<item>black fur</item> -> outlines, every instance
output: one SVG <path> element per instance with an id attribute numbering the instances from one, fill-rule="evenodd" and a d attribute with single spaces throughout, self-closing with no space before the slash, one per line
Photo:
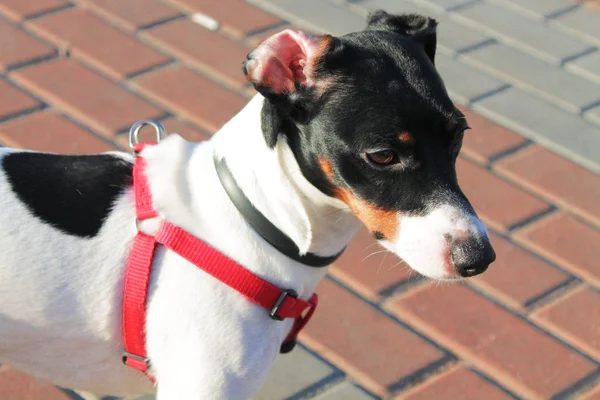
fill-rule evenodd
<path id="1" fill-rule="evenodd" d="M 458 202 L 466 209 L 472 208 L 458 186 L 455 170 L 455 161 L 462 142 L 462 133 L 467 127 L 464 117 L 454 106 L 434 65 L 436 35 L 435 30 L 437 23 L 433 19 L 416 15 L 395 16 L 379 11 L 371 15 L 366 30 L 335 38 L 330 48 L 316 65 L 316 82 L 333 82 L 320 97 L 312 88 L 297 87 L 295 92 L 276 95 L 267 93 L 262 113 L 262 128 L 268 146 L 273 147 L 281 136 L 289 142 L 304 175 L 313 184 L 326 194 L 333 196 L 338 188 L 348 189 L 357 197 L 382 209 L 400 211 L 406 214 L 423 214 L 435 204 L 449 201 Z M 384 149 L 392 149 L 397 153 L 400 163 L 387 167 L 374 166 L 365 159 L 365 153 Z M 335 174 L 333 184 L 319 167 L 319 161 L 324 159 L 331 163 Z M 398 139 L 399 133 L 409 131 L 414 138 L 414 143 L 406 144 Z"/>
<path id="2" fill-rule="evenodd" d="M 71 156 L 39 153 L 19 152 L 6 155 L 2 160 L 3 168 L 13 191 L 17 196 L 37 218 L 68 234 L 81 237 L 93 237 L 97 235 L 112 207 L 115 200 L 124 190 L 132 185 L 132 163 L 111 155 L 95 155 Z"/>

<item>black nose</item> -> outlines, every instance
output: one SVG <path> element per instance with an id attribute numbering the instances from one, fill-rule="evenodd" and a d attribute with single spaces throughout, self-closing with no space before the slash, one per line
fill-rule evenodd
<path id="1" fill-rule="evenodd" d="M 457 272 L 463 277 L 471 277 L 483 273 L 496 258 L 496 254 L 487 237 L 479 238 L 471 237 L 465 240 L 454 241 L 452 245 L 451 254 L 452 261 Z"/>

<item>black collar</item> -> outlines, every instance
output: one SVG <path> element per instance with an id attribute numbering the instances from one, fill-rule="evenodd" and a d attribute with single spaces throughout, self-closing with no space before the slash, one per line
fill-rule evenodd
<path id="1" fill-rule="evenodd" d="M 237 184 L 228 166 L 223 158 L 219 159 L 214 155 L 214 162 L 218 176 L 223 187 L 231 200 L 235 206 L 252 228 L 266 241 L 283 254 L 296 261 L 311 267 L 323 267 L 329 265 L 339 258 L 345 249 L 342 249 L 339 253 L 332 256 L 325 257 L 310 253 L 301 256 L 299 249 L 296 245 L 288 236 L 275 226 L 258 210 L 254 206 L 245 195 L 241 189 Z"/>

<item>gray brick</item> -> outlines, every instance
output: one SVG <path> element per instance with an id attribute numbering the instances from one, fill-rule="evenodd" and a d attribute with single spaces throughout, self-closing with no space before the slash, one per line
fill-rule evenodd
<path id="1" fill-rule="evenodd" d="M 528 55 L 518 50 L 502 44 L 496 44 L 477 49 L 462 56 L 465 61 L 471 64 L 476 65 L 505 80 L 535 93 L 574 113 L 578 113 L 600 100 L 600 86 L 560 68 Z"/>
<path id="2" fill-rule="evenodd" d="M 600 46 L 600 14 L 587 8 L 580 7 L 572 11 L 559 16 L 552 21 L 561 28 L 566 30 L 572 34 L 578 35 L 583 39 Z"/>
<path id="3" fill-rule="evenodd" d="M 376 399 L 376 398 L 357 388 L 348 382 L 344 382 L 325 392 L 313 398 L 315 400 L 372 400 Z"/>
<path id="4" fill-rule="evenodd" d="M 598 125 L 600 125 L 600 106 L 596 106 L 587 111 L 584 115 L 585 117 L 594 123 Z"/>
<path id="5" fill-rule="evenodd" d="M 600 128 L 584 120 L 516 88 L 511 88 L 474 103 L 471 107 L 477 112 L 535 141 L 553 151 L 595 172 L 600 173 Z"/>
<path id="6" fill-rule="evenodd" d="M 566 64 L 566 68 L 570 71 L 586 78 L 595 82 L 600 83 L 600 51 L 596 51 L 592 53 L 576 59 Z"/>
<path id="7" fill-rule="evenodd" d="M 302 348 L 296 348 L 292 353 L 278 356 L 266 382 L 253 399 L 254 400 L 265 400 L 282 399 L 287 398 L 333 374 L 335 370 L 313 356 Z"/>
<path id="8" fill-rule="evenodd" d="M 564 60 L 583 53 L 592 49 L 590 45 L 568 36 L 546 24 L 535 23 L 528 18 L 518 13 L 491 3 L 481 2 L 452 14 L 451 17 L 478 28 L 511 45 L 554 63 L 559 64 Z"/>
<path id="9" fill-rule="evenodd" d="M 480 0 L 410 0 L 429 7 L 430 7 L 439 11 L 446 11 L 451 10 L 467 5 L 475 3 Z"/>
<path id="10" fill-rule="evenodd" d="M 460 104 L 465 105 L 469 104 L 472 100 L 500 89 L 507 85 L 503 82 L 457 60 L 439 53 L 436 57 L 436 67 L 442 78 L 450 95 L 454 101 Z"/>
<path id="11" fill-rule="evenodd" d="M 391 13 L 416 13 L 429 16 L 434 18 L 439 22 L 437 38 L 439 51 L 448 55 L 452 55 L 464 50 L 478 46 L 485 42 L 490 41 L 490 37 L 450 19 L 446 14 L 441 14 L 432 9 L 420 6 L 410 1 L 402 0 L 364 0 L 354 6 L 365 15 L 369 12 L 376 9 L 383 9 Z"/>
<path id="12" fill-rule="evenodd" d="M 517 11 L 533 18 L 542 19 L 552 16 L 577 7 L 573 0 L 491 0 L 504 6 L 512 8 Z"/>
<path id="13" fill-rule="evenodd" d="M 319 32 L 330 33 L 334 35 L 340 35 L 364 29 L 366 22 L 364 18 L 347 7 L 322 0 L 248 0 L 248 2 L 261 7 L 281 17 L 315 32 Z"/>

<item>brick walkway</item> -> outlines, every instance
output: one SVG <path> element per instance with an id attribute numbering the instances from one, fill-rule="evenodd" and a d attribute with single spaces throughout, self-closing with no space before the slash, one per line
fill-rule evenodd
<path id="1" fill-rule="evenodd" d="M 378 253 L 365 233 L 357 238 L 320 287 L 321 307 L 301 339 L 303 345 L 291 355 L 280 357 L 269 381 L 255 399 L 316 398 L 321 400 L 390 398 L 395 399 L 600 399 L 600 174 L 600 12 L 600 1 L 536 0 L 207 0 L 0 0 L 0 141 L 3 145 L 65 153 L 86 153 L 125 148 L 128 125 L 142 118 L 160 118 L 171 132 L 177 132 L 193 141 L 206 139 L 243 106 L 253 93 L 240 73 L 240 62 L 261 38 L 290 24 L 314 31 L 327 30 L 339 34 L 363 27 L 366 11 L 381 6 L 390 11 L 420 11 L 440 20 L 438 66 L 455 101 L 462 106 L 474 130 L 468 132 L 458 166 L 460 183 L 491 230 L 498 260 L 487 273 L 462 285 L 436 285 L 412 275 L 391 256 Z M 0 400 L 55 400 L 82 397 L 65 393 L 5 366 L 0 366 Z M 213 20 L 219 23 L 217 32 L 204 28 Z"/>

